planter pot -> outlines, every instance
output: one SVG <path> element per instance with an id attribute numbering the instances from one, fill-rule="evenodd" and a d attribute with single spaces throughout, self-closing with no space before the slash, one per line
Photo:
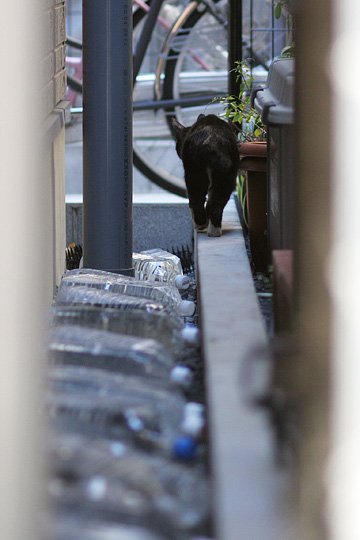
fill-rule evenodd
<path id="1" fill-rule="evenodd" d="M 240 169 L 245 172 L 246 178 L 248 231 L 251 254 L 253 267 L 256 272 L 266 272 L 268 267 L 267 215 L 267 142 L 246 142 L 239 144 L 240 162 Z"/>
<path id="2" fill-rule="evenodd" d="M 239 142 L 238 144 L 240 159 L 244 159 L 248 157 L 252 157 L 267 158 L 267 141 L 258 141 L 250 142 L 246 141 L 244 142 Z"/>

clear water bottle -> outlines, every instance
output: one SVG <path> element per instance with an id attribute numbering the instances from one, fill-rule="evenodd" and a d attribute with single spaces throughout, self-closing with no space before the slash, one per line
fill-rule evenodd
<path id="1" fill-rule="evenodd" d="M 197 345 L 199 332 L 195 326 L 184 324 L 183 319 L 171 311 L 168 307 L 151 300 L 116 293 L 106 290 L 83 286 L 60 286 L 51 312 L 55 324 L 74 324 L 88 326 L 120 333 L 156 339 L 171 351 L 179 362 L 188 354 L 187 349 Z"/>
<path id="2" fill-rule="evenodd" d="M 132 442 L 140 448 L 153 449 L 169 453 L 173 443 L 179 432 L 184 413 L 185 401 L 181 393 L 172 387 L 167 387 L 160 381 L 152 380 L 150 384 L 144 377 L 136 377 L 94 368 L 90 369 L 76 366 L 57 366 L 49 366 L 48 375 L 49 379 L 46 406 L 55 428 L 78 433 L 89 434 L 94 437 L 106 437 L 118 440 Z"/>
<path id="3" fill-rule="evenodd" d="M 88 305 L 103 308 L 112 308 L 123 311 L 141 310 L 148 313 L 159 312 L 167 312 L 169 315 L 169 311 L 165 305 L 155 301 L 144 298 L 115 293 L 108 290 L 94 288 L 86 285 L 70 286 L 65 281 L 61 283 L 54 301 L 54 305 L 62 306 L 66 305 L 81 306 Z"/>
<path id="4" fill-rule="evenodd" d="M 99 330 L 73 325 L 62 325 L 50 329 L 48 340 L 48 359 L 52 362 L 68 365 L 76 365 L 99 368 L 130 375 L 141 376 L 147 379 L 157 379 L 166 382 L 170 382 L 171 372 L 175 366 L 175 358 L 160 343 L 154 340 L 109 332 L 105 330 Z"/>
<path id="5" fill-rule="evenodd" d="M 184 325 L 179 317 L 172 317 L 164 311 L 152 311 L 137 308 L 131 309 L 118 309 L 110 307 L 101 307 L 98 305 L 56 305 L 51 308 L 50 313 L 50 324 L 54 326 L 63 325 L 72 325 L 83 326 L 111 332 L 144 338 L 153 339 L 158 341 L 177 358 L 181 355 L 184 341 L 182 335 L 184 329 Z M 107 291 L 100 291 L 89 289 L 93 292 L 107 293 Z M 74 291 L 80 288 L 66 289 Z M 136 301 L 133 297 L 128 297 L 132 299 Z"/>
<path id="6" fill-rule="evenodd" d="M 181 262 L 179 257 L 167 251 L 160 248 L 151 248 L 153 249 L 145 250 L 141 251 L 140 253 L 147 255 L 158 257 L 171 261 L 171 262 L 175 268 L 176 267 L 179 274 L 183 274 L 183 270 Z"/>
<path id="7" fill-rule="evenodd" d="M 166 306 L 175 313 L 177 313 L 182 316 L 192 316 L 195 311 L 195 304 L 191 301 L 182 300 L 178 290 L 174 287 L 164 282 L 150 282 L 137 280 L 131 277 L 98 270 L 86 269 L 82 269 L 72 270 L 65 273 L 60 284 L 60 291 L 63 287 L 84 286 L 107 290 L 115 293 L 124 294 L 136 297 L 140 297 L 156 301 Z"/>
<path id="8" fill-rule="evenodd" d="M 48 521 L 44 526 L 44 538 L 54 540 L 165 540 L 163 536 L 149 530 L 147 528 L 132 524 L 115 522 L 111 520 L 106 521 L 104 516 L 94 516 L 90 517 L 81 515 L 80 509 L 75 501 L 76 515 L 70 511 L 57 512 L 52 514 Z M 65 489 L 63 480 L 55 477 L 49 483 L 48 491 L 52 496 L 52 491 L 57 492 Z"/>
<path id="9" fill-rule="evenodd" d="M 94 515 L 116 515 L 118 521 L 137 524 L 163 535 L 167 538 L 184 538 L 181 534 L 190 533 L 203 526 L 209 514 L 209 486 L 203 471 L 199 468 L 187 466 L 170 460 L 165 456 L 142 452 L 125 443 L 103 439 L 92 440 L 80 435 L 68 435 L 62 434 L 51 439 L 52 490 L 49 491 L 54 504 L 65 503 L 71 507 L 78 506 L 79 510 Z"/>
<path id="10" fill-rule="evenodd" d="M 165 282 L 173 284 L 177 289 L 184 290 L 188 288 L 190 284 L 190 280 L 188 276 L 184 275 L 181 269 L 169 258 L 156 254 L 133 253 L 133 264 L 135 271 L 135 278 L 140 280 Z"/>

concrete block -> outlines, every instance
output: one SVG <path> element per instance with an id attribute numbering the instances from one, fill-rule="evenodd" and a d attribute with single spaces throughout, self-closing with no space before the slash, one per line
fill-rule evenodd
<path id="1" fill-rule="evenodd" d="M 189 210 L 187 204 L 181 203 L 135 203 L 133 209 L 133 241 L 134 251 L 139 251 L 159 247 L 163 249 L 171 251 L 172 248 L 178 248 L 184 245 L 192 246 L 193 240 L 193 229 Z"/>
<path id="2" fill-rule="evenodd" d="M 148 202 L 138 203 L 134 202 L 133 209 L 133 251 L 139 251 L 156 247 L 171 251 L 172 248 L 180 248 L 187 245 L 192 248 L 193 238 L 193 229 L 189 209 L 186 201 L 182 202 Z M 77 203 L 75 197 L 68 197 L 66 208 L 66 240 L 67 244 L 73 242 L 82 245 L 82 203 L 80 198 Z M 156 196 L 152 200 L 156 200 Z"/>
<path id="3" fill-rule="evenodd" d="M 263 370 L 268 364 L 267 354 L 268 342 L 254 287 L 247 254 L 234 200 L 230 200 L 224 211 L 223 232 L 221 238 L 210 238 L 203 234 L 197 234 L 195 238 L 197 279 L 206 379 L 210 442 L 211 468 L 213 477 L 215 536 L 218 540 L 297 540 L 298 536 L 294 524 L 291 492 L 293 488 L 287 470 L 279 471 L 274 464 L 273 438 L 265 412 L 253 404 L 252 386 L 263 378 Z"/>

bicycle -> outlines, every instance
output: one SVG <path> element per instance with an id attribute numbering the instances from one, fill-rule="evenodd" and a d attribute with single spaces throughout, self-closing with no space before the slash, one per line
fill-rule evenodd
<path id="1" fill-rule="evenodd" d="M 134 164 L 142 173 L 159 186 L 173 193 L 186 197 L 182 165 L 176 154 L 172 135 L 171 118 L 175 116 L 182 124 L 191 125 L 200 113 L 217 114 L 222 111 L 223 106 L 213 101 L 214 97 L 226 95 L 227 89 L 228 68 L 227 63 L 227 0 L 151 0 L 148 4 L 142 0 L 134 0 L 133 17 L 134 66 L 133 117 L 133 138 Z M 69 86 L 77 91 L 81 90 L 81 82 L 70 75 L 68 79 Z M 81 43 L 68 37 L 68 45 L 81 50 Z M 257 58 L 257 63 L 266 66 L 266 60 Z"/>

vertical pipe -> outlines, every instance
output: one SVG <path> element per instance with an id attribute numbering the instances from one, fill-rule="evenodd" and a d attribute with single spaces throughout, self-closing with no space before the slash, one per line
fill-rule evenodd
<path id="1" fill-rule="evenodd" d="M 239 90 L 240 82 L 236 82 L 236 75 L 233 70 L 235 61 L 242 61 L 242 1 L 238 0 L 229 0 L 228 15 L 228 49 L 229 53 L 228 58 L 228 68 L 229 72 L 228 83 L 228 90 L 230 95 L 239 95 Z"/>
<path id="2" fill-rule="evenodd" d="M 132 32 L 132 0 L 83 0 L 83 94 L 84 106 L 83 129 L 83 161 L 84 165 L 83 208 L 84 266 L 106 270 L 118 273 L 131 273 L 132 263 Z"/>

